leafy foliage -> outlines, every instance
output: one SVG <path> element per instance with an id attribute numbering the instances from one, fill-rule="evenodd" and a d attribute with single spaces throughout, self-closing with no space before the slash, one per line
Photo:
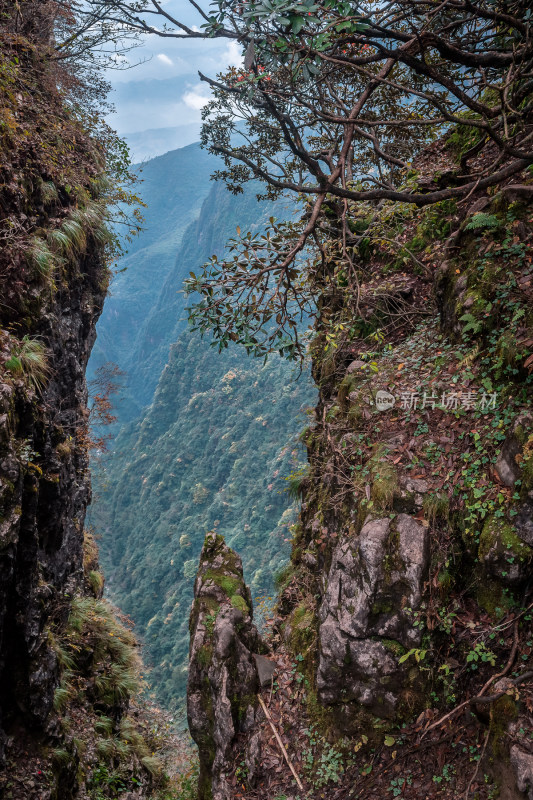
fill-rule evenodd
<path id="1" fill-rule="evenodd" d="M 505 10 L 505 30 L 501 29 L 499 12 L 484 0 L 463 7 L 435 6 L 430 2 L 394 2 L 381 6 L 369 1 L 354 5 L 334 0 L 315 1 L 267 0 L 243 4 L 240 0 L 219 0 L 206 10 L 193 3 L 202 20 L 198 31 L 166 11 L 164 36 L 183 38 L 224 37 L 242 42 L 245 49 L 244 68 L 232 68 L 215 79 L 203 76 L 213 90 L 213 99 L 204 110 L 203 144 L 224 159 L 224 168 L 215 173 L 237 194 L 246 182 L 260 178 L 270 199 L 290 190 L 305 199 L 298 222 L 281 230 L 277 222 L 260 242 L 243 235 L 223 262 L 211 261 L 188 286 L 202 295 L 191 316 L 201 331 L 212 330 L 221 349 L 234 340 L 257 356 L 276 350 L 292 358 L 303 357 L 305 349 L 298 340 L 297 316 L 321 306 L 344 277 L 357 293 L 358 273 L 352 244 L 362 245 L 362 236 L 351 237 L 349 221 L 359 203 L 369 203 L 371 213 L 377 213 L 376 203 L 386 200 L 428 206 L 499 185 L 531 164 L 531 105 L 528 100 L 531 50 L 523 0 L 515 0 Z M 448 171 L 432 164 L 421 180 L 414 167 L 417 156 L 449 128 L 460 162 Z M 163 13 L 154 0 L 133 4 L 121 1 L 118 16 L 125 30 L 153 32 L 152 18 Z M 468 163 L 483 152 L 485 158 L 474 172 Z M 512 113 L 503 99 L 512 96 Z M 328 232 L 328 218 L 337 222 Z"/>
<path id="2" fill-rule="evenodd" d="M 495 214 L 476 213 L 465 227 L 465 230 L 477 230 L 485 228 L 496 228 L 502 223 Z"/>

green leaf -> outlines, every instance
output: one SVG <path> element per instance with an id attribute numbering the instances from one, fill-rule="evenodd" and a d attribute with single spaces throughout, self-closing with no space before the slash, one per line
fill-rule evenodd
<path id="1" fill-rule="evenodd" d="M 301 16 L 293 16 L 291 22 L 291 26 L 293 34 L 297 34 L 301 31 L 305 24 L 305 18 Z"/>
<path id="2" fill-rule="evenodd" d="M 465 230 L 475 230 L 485 228 L 494 228 L 498 227 L 502 224 L 496 216 L 481 212 L 474 214 L 470 222 L 465 226 Z"/>

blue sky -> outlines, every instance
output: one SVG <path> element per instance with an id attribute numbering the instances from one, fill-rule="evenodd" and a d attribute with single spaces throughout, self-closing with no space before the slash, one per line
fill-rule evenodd
<path id="1" fill-rule="evenodd" d="M 109 98 L 117 110 L 108 120 L 122 137 L 135 132 L 165 128 L 182 129 L 188 132 L 189 140 L 197 139 L 201 123 L 201 110 L 209 94 L 207 85 L 199 80 L 198 71 L 212 76 L 232 65 L 240 64 L 241 48 L 236 42 L 225 40 L 179 40 L 152 35 L 144 37 L 142 46 L 131 51 L 127 56 L 131 68 L 124 70 L 111 70 L 108 76 L 114 88 Z M 200 25 L 202 21 L 185 0 L 173 0 L 164 4 L 170 12 L 178 15 L 181 7 L 183 20 L 190 26 Z"/>

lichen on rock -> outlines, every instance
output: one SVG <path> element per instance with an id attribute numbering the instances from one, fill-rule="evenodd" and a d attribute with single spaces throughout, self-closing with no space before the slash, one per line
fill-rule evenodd
<path id="1" fill-rule="evenodd" d="M 409 681 L 409 666 L 402 668 L 388 641 L 395 640 L 400 648 L 413 648 L 420 644 L 421 632 L 413 623 L 422 598 L 423 584 L 428 568 L 429 540 L 427 528 L 408 515 L 400 514 L 394 518 L 367 519 L 358 537 L 341 540 L 334 552 L 321 607 L 319 632 L 320 644 L 317 683 L 320 701 L 331 704 L 355 701 L 380 716 L 392 716 L 399 703 L 402 690 Z"/>
<path id="2" fill-rule="evenodd" d="M 187 694 L 187 713 L 190 732 L 198 746 L 200 767 L 199 786 L 199 800 L 230 800 L 232 793 L 226 773 L 238 746 L 238 734 L 252 731 L 256 719 L 259 678 L 254 654 L 265 652 L 265 647 L 252 619 L 252 602 L 249 589 L 244 582 L 241 559 L 225 544 L 223 537 L 211 532 L 206 535 L 194 589 L 194 600 L 190 621 L 191 640 Z M 248 780 L 252 781 L 259 766 L 260 754 L 256 738 L 251 737 L 249 751 L 244 754 L 248 767 Z"/>

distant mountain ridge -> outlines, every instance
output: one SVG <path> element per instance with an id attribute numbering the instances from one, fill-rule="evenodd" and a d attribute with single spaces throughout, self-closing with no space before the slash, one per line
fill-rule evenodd
<path id="1" fill-rule="evenodd" d="M 132 160 L 136 163 L 144 162 L 155 158 L 168 152 L 197 142 L 199 137 L 199 126 L 196 122 L 178 126 L 144 130 L 125 134 L 124 137 L 130 149 Z"/>
<path id="2" fill-rule="evenodd" d="M 120 271 L 115 277 L 97 328 L 97 338 L 88 368 L 88 378 L 92 377 L 97 368 L 107 362 L 116 363 L 129 374 L 135 371 L 137 342 L 142 338 L 144 326 L 158 301 L 162 285 L 175 266 L 176 254 L 187 226 L 198 217 L 203 202 L 212 187 L 210 176 L 218 162 L 197 143 L 171 152 L 136 167 L 140 178 L 138 193 L 147 205 L 143 212 L 145 218 L 143 231 L 127 245 L 127 254 L 120 260 Z M 127 390 L 118 411 L 121 422 L 132 418 L 152 399 L 152 394 L 146 392 L 138 398 Z M 158 378 L 158 372 L 150 384 L 152 393 Z"/>

